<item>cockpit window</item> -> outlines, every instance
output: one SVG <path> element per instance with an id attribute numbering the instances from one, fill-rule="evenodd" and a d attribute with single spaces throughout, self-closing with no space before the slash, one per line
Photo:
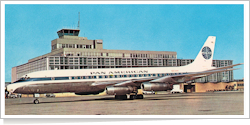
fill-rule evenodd
<path id="1" fill-rule="evenodd" d="M 26 81 L 30 79 L 30 77 L 23 77 L 18 80 L 13 83 L 19 82 L 23 82 Z"/>
<path id="2" fill-rule="evenodd" d="M 51 80 L 51 78 L 50 77 L 46 78 L 31 78 L 27 77 L 29 78 L 21 78 L 17 81 L 13 83 L 22 82 L 35 81 L 42 81 L 47 80 Z"/>

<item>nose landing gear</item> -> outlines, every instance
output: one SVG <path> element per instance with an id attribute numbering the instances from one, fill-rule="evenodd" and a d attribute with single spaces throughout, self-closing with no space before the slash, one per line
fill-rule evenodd
<path id="1" fill-rule="evenodd" d="M 37 99 L 36 99 L 32 102 L 35 104 L 39 104 L 39 100 Z"/>
<path id="2" fill-rule="evenodd" d="M 36 93 L 32 96 L 36 98 L 33 102 L 35 104 L 39 104 L 39 100 L 38 99 L 40 96 L 40 94 Z"/>

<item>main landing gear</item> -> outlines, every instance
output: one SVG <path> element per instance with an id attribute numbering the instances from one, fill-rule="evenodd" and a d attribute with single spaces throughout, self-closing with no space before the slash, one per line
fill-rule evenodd
<path id="1" fill-rule="evenodd" d="M 115 95 L 115 99 L 124 100 L 128 99 L 127 98 L 127 95 Z"/>
<path id="2" fill-rule="evenodd" d="M 131 100 L 136 99 L 143 99 L 143 95 L 129 95 L 129 99 Z M 115 95 L 115 99 L 123 100 L 127 100 L 128 99 L 127 95 Z"/>
<path id="3" fill-rule="evenodd" d="M 143 99 L 143 95 L 138 95 L 137 94 L 136 99 Z"/>

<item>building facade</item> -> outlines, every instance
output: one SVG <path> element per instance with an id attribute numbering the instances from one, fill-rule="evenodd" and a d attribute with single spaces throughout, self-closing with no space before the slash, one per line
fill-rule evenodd
<path id="1" fill-rule="evenodd" d="M 47 54 L 31 59 L 26 63 L 12 68 L 12 78 L 11 82 L 16 81 L 24 75 L 32 72 L 46 70 L 56 70 L 79 69 L 87 69 L 110 68 L 121 68 L 144 67 L 170 67 L 187 65 L 193 61 L 192 59 L 177 59 L 177 53 L 170 51 L 148 51 L 126 50 L 115 50 L 103 49 L 103 40 L 90 40 L 85 37 L 78 37 L 80 30 L 78 29 L 62 29 L 57 32 L 59 38 L 51 41 L 51 52 Z M 233 71 L 227 71 L 229 72 L 214 74 L 210 76 L 202 78 L 196 80 L 196 82 L 207 82 L 209 81 L 216 82 L 227 81 L 225 82 L 233 81 Z M 229 65 L 233 65 L 231 60 L 214 60 L 212 64 L 216 67 L 220 67 Z"/>

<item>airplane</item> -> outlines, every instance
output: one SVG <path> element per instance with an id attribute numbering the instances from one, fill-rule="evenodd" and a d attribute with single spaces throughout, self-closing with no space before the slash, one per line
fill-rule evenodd
<path id="1" fill-rule="evenodd" d="M 184 66 L 174 67 L 145 67 L 129 68 L 89 69 L 58 70 L 50 70 L 40 71 L 29 73 L 25 75 L 17 81 L 7 86 L 7 90 L 11 93 L 29 94 L 33 94 L 36 99 L 32 102 L 35 104 L 39 104 L 39 94 L 51 93 L 55 93 L 72 92 L 78 95 L 98 94 L 105 91 L 109 95 L 115 95 L 115 99 L 127 99 L 127 94 L 129 97 L 129 99 L 143 99 L 143 95 L 138 93 L 138 89 L 140 88 L 144 91 L 161 91 L 172 90 L 174 84 L 184 83 L 199 78 L 211 75 L 212 74 L 227 71 L 236 70 L 232 67 L 244 64 L 242 63 L 217 68 L 212 66 L 213 55 L 216 38 L 215 36 L 209 36 L 193 62 L 189 64 Z"/>

